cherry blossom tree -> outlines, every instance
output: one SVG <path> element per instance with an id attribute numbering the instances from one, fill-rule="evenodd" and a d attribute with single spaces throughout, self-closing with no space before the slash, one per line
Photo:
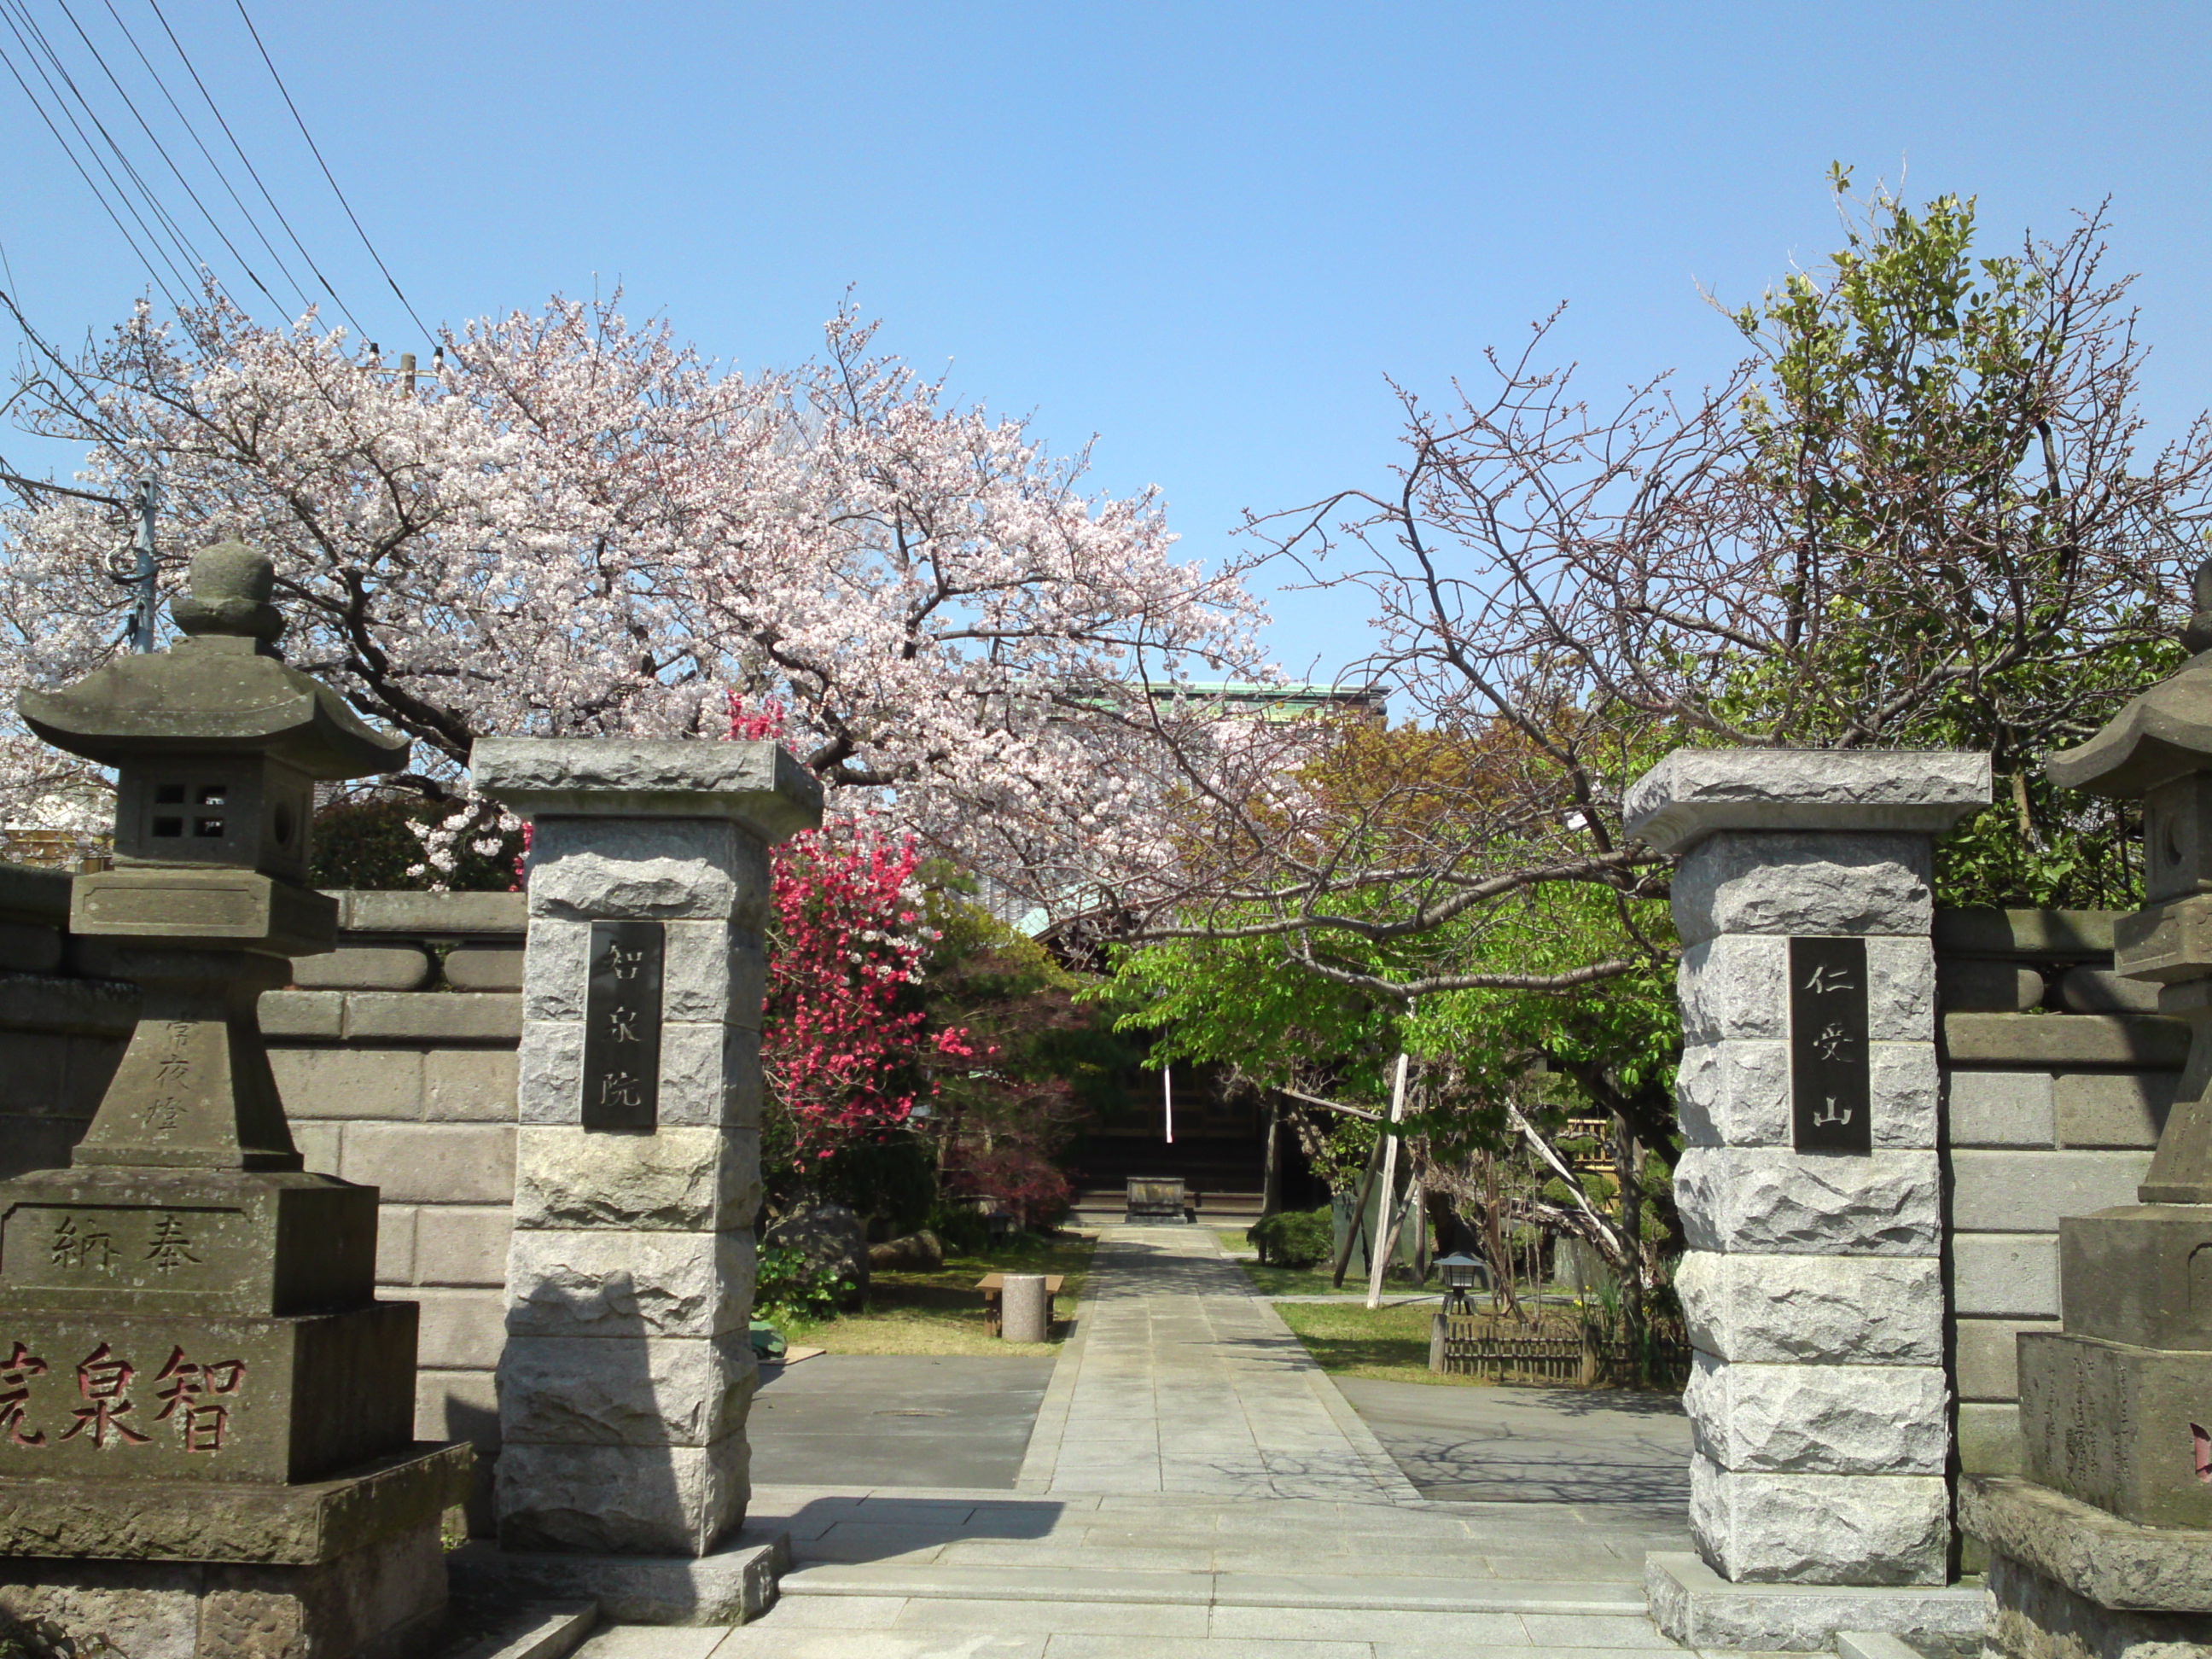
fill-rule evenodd
<path id="1" fill-rule="evenodd" d="M 1158 496 L 1085 493 L 1086 454 L 1053 458 L 1021 422 L 950 404 L 944 386 L 874 350 L 871 328 L 845 309 L 828 325 L 823 356 L 795 370 L 746 374 L 706 362 L 662 325 L 632 325 L 615 302 L 559 300 L 449 334 L 434 369 L 407 377 L 341 330 L 262 327 L 217 299 L 164 319 L 145 307 L 81 360 L 38 362 L 15 401 L 33 429 L 86 445 L 85 489 L 118 497 L 149 464 L 163 477 L 162 586 L 201 545 L 239 536 L 276 560 L 294 661 L 335 683 L 359 710 L 416 738 L 416 770 L 397 782 L 453 810 L 434 860 L 492 826 L 465 777 L 469 745 L 478 734 L 720 734 L 726 695 L 782 703 L 793 749 L 832 789 L 862 792 L 929 847 L 1035 898 L 1066 890 L 1069 871 L 1121 847 L 1134 864 L 1158 858 L 1159 765 L 1143 757 L 1145 687 L 1187 677 L 1258 672 L 1257 607 L 1237 574 L 1175 561 Z M 83 673 L 117 650 L 128 594 L 112 578 L 117 524 L 97 502 L 37 492 L 7 520 L 0 599 L 0 696 Z M 0 781 L 15 811 L 67 785 L 19 733 Z"/>

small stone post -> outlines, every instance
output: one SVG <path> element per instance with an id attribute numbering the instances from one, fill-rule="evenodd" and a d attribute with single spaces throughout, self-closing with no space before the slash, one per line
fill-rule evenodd
<path id="1" fill-rule="evenodd" d="M 1676 1281 L 1696 1353 L 1685 1401 L 1693 1425 L 1692 1531 L 1704 1561 L 1654 1555 L 1649 1578 L 1662 1627 L 1692 1645 L 1801 1646 L 1753 1626 L 1821 1616 L 1800 1596 L 1761 1613 L 1737 1596 L 1731 1632 L 1700 1620 L 1697 1594 L 1739 1585 L 1942 1586 L 1948 1573 L 1949 1404 L 1943 1365 L 1931 837 L 1990 799 L 1990 763 L 1982 754 L 1681 750 L 1663 761 L 1627 792 L 1626 828 L 1661 851 L 1685 855 L 1673 884 L 1685 1046 L 1676 1091 L 1686 1146 L 1675 1171 L 1676 1194 L 1690 1248 Z M 1855 1629 L 1910 1629 L 1870 1608 Z"/>
<path id="2" fill-rule="evenodd" d="M 515 1206 L 508 1277 L 508 1339 L 500 1370 L 502 1447 L 497 1480 L 500 1535 L 505 1551 L 696 1559 L 714 1549 L 741 1522 L 749 1493 L 744 1421 L 756 1374 L 749 1339 L 758 1178 L 759 1022 L 770 844 L 819 823 L 821 787 L 792 757 L 768 743 L 498 738 L 477 744 L 471 762 L 477 788 L 532 823 Z M 617 1597 L 609 1617 L 652 1620 L 656 1613 Z M 665 1618 L 688 1623 L 715 1614 L 696 1599 Z"/>
<path id="3" fill-rule="evenodd" d="M 1047 1278 L 1041 1274 L 1009 1274 L 1003 1276 L 1001 1297 L 1001 1333 L 1004 1340 L 1024 1343 L 1041 1343 L 1048 1340 L 1050 1300 L 1046 1292 Z"/>

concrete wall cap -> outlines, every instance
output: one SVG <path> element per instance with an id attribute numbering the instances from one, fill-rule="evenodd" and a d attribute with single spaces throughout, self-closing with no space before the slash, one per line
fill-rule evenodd
<path id="1" fill-rule="evenodd" d="M 1682 853 L 1712 834 L 1726 830 L 1941 832 L 1991 801 L 1991 760 L 1980 752 L 1758 749 L 1684 750 L 1669 754 L 1628 788 L 1622 801 L 1626 830 L 1663 854 Z"/>
<path id="2" fill-rule="evenodd" d="M 0 862 L 0 920 L 56 927 L 66 926 L 70 899 L 71 877 L 64 872 Z"/>
<path id="3" fill-rule="evenodd" d="M 733 820 L 770 843 L 820 825 L 823 786 L 793 757 L 773 743 L 690 739 L 568 738 L 484 738 L 474 744 L 470 763 L 477 788 L 526 819 L 544 817 L 707 817 Z"/>
<path id="4" fill-rule="evenodd" d="M 340 902 L 340 933 L 409 936 L 437 939 L 489 934 L 522 934 L 527 927 L 527 896 L 520 892 L 433 892 L 406 890 L 336 890 L 330 895 Z"/>

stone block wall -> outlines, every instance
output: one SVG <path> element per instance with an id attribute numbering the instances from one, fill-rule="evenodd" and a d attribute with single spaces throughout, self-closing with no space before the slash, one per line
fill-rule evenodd
<path id="1" fill-rule="evenodd" d="M 526 899 L 519 893 L 340 892 L 340 949 L 296 963 L 295 986 L 264 995 L 260 1011 L 274 1073 L 307 1167 L 380 1188 L 378 1279 L 381 1294 L 421 1305 L 416 1425 L 418 1438 L 472 1440 L 481 1457 L 473 1527 L 490 1529 L 491 1463 L 500 1443 L 495 1376 L 503 1346 L 506 1268 L 514 1198 L 514 1146 Z"/>
<path id="2" fill-rule="evenodd" d="M 2058 1219 L 2134 1202 L 2186 1059 L 2187 1024 L 2155 1014 L 2155 989 L 2111 974 L 2112 913 L 1957 911 L 1938 913 L 1935 928 L 1945 1082 L 1943 1167 L 1947 1198 L 1948 1344 L 1955 1386 L 1959 1464 L 1966 1474 L 2015 1474 L 2022 1472 L 2014 1339 L 2021 1331 L 2058 1328 Z"/>
<path id="3" fill-rule="evenodd" d="M 71 877 L 58 871 L 0 863 L 0 1179 L 66 1164 L 106 1089 L 137 1018 L 138 998 L 135 987 L 100 977 L 66 930 Z"/>
<path id="4" fill-rule="evenodd" d="M 471 1438 L 484 1457 L 473 1522 L 489 1529 L 489 1458 L 499 1444 L 494 1376 L 503 1346 L 506 1265 L 514 1204 L 517 1050 L 521 1028 L 523 895 L 340 892 L 340 950 L 297 963 L 294 987 L 264 995 L 260 1013 L 274 1071 L 307 1168 L 378 1186 L 381 1194 L 378 1280 L 383 1295 L 421 1304 L 416 1431 L 421 1439 Z M 98 944 L 67 933 L 68 874 L 0 864 L 0 1178 L 66 1164 L 103 1095 L 137 1013 L 135 988 L 100 977 Z"/>

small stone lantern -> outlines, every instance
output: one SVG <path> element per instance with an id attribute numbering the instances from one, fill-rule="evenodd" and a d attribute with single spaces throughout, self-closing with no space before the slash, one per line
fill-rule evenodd
<path id="1" fill-rule="evenodd" d="M 74 882 L 71 929 L 104 945 L 107 971 L 141 987 L 141 1020 L 71 1165 L 0 1183 L 0 1608 L 58 1626 L 80 1650 L 140 1651 L 149 1620 L 185 1632 L 161 1651 L 206 1656 L 395 1653 L 435 1627 L 446 1601 L 439 1520 L 470 1483 L 468 1447 L 416 1445 L 412 1437 L 416 1306 L 375 1299 L 376 1189 L 305 1171 L 289 1133 L 257 1020 L 258 996 L 289 979 L 289 957 L 334 947 L 336 904 L 305 884 L 313 783 L 396 769 L 410 745 L 365 726 L 330 689 L 282 661 L 269 561 L 234 543 L 202 552 L 172 614 L 187 636 L 166 652 L 126 657 L 63 690 L 25 694 L 18 707 L 31 729 L 58 746 L 115 768 L 119 780 L 115 868 Z"/>
<path id="2" fill-rule="evenodd" d="M 145 988 L 142 1024 L 75 1164 L 298 1170 L 258 1031 L 253 1006 L 261 993 L 288 982 L 289 958 L 335 947 L 336 902 L 306 886 L 313 783 L 397 769 L 410 744 L 366 726 L 329 688 L 283 662 L 273 647 L 283 621 L 270 599 L 274 577 L 268 560 L 234 542 L 204 550 L 192 563 L 191 592 L 171 608 L 186 639 L 166 652 L 127 657 L 59 691 L 25 693 L 19 708 L 31 730 L 57 746 L 117 769 L 115 868 L 74 883 L 70 927 L 78 934 L 114 941 L 123 974 Z"/>
<path id="3" fill-rule="evenodd" d="M 1474 1311 L 1468 1293 L 1479 1284 L 1483 1267 L 1481 1263 L 1464 1253 L 1455 1253 L 1438 1259 L 1433 1264 L 1439 1272 L 1446 1291 L 1442 1310 L 1447 1315 L 1470 1315 Z"/>

